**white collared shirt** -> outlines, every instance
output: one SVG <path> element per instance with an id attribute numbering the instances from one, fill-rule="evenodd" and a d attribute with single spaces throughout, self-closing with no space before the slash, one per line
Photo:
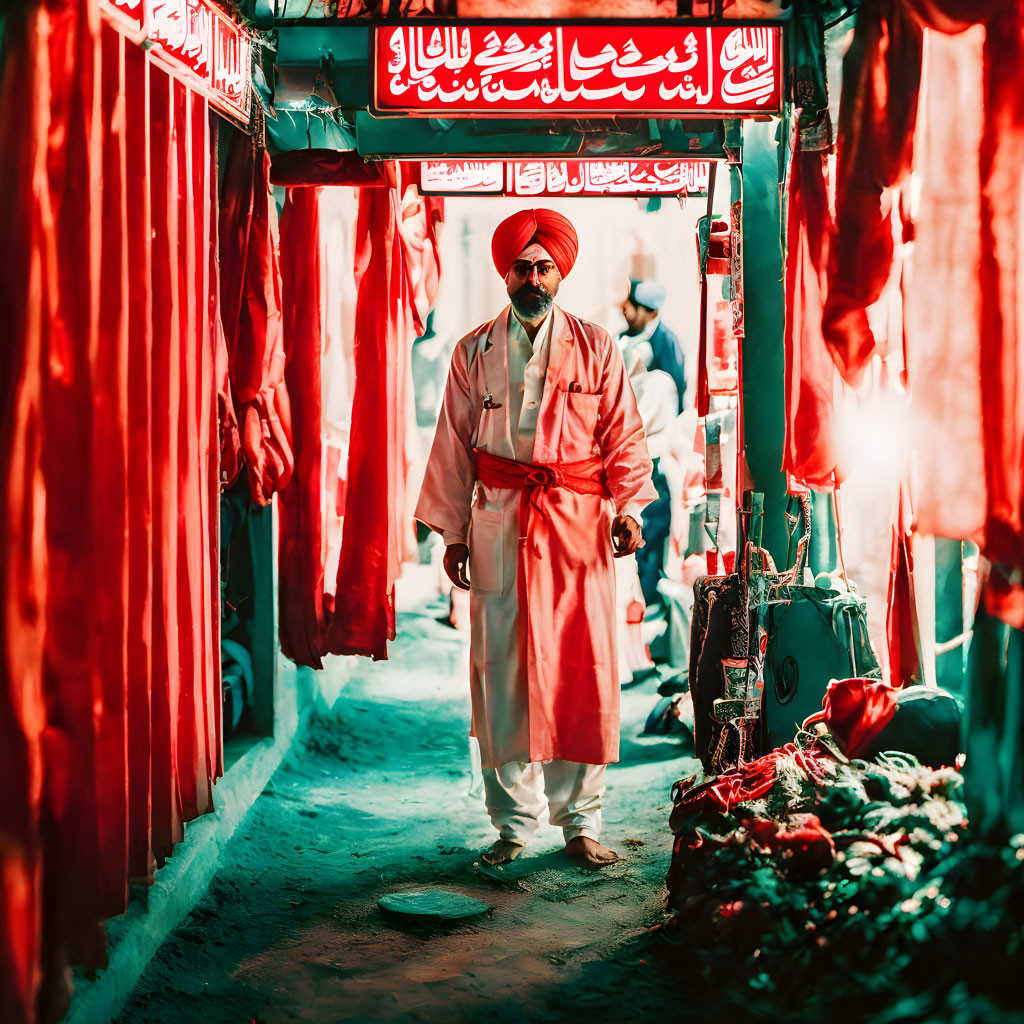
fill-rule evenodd
<path id="1" fill-rule="evenodd" d="M 532 342 L 514 310 L 510 310 L 508 328 L 509 422 L 515 444 L 517 461 L 532 462 L 537 422 L 544 390 L 549 358 L 554 309 L 553 305 L 539 326 Z"/>

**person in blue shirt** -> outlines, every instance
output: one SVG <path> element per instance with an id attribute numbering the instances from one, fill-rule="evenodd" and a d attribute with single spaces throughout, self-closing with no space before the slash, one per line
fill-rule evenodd
<path id="1" fill-rule="evenodd" d="M 661 470 L 659 436 L 668 436 L 668 426 L 683 409 L 686 384 L 683 352 L 678 337 L 660 321 L 659 311 L 667 295 L 666 289 L 654 281 L 631 279 L 629 294 L 621 308 L 628 327 L 618 338 L 649 441 L 653 467 L 652 479 L 659 497 L 644 509 L 644 531 L 646 546 L 637 551 L 636 558 L 641 587 L 648 607 L 660 602 L 657 584 L 663 574 L 666 545 L 671 533 L 671 494 L 667 478 Z"/>
<path id="2" fill-rule="evenodd" d="M 631 279 L 629 294 L 622 306 L 622 311 L 628 327 L 619 340 L 628 339 L 632 346 L 639 347 L 646 342 L 650 351 L 650 361 L 647 365 L 649 370 L 661 370 L 669 374 L 675 382 L 678 396 L 678 412 L 683 410 L 685 403 L 686 381 L 684 355 L 678 337 L 660 320 L 659 311 L 667 295 L 667 290 L 655 281 Z"/>

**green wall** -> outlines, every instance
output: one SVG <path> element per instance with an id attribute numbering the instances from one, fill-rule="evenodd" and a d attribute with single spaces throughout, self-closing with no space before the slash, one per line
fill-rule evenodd
<path id="1" fill-rule="evenodd" d="M 784 395 L 784 303 L 779 190 L 779 147 L 776 141 L 777 122 L 746 122 L 743 129 L 743 204 L 742 231 L 744 299 L 743 388 L 746 458 L 757 489 L 765 493 L 764 543 L 781 569 L 786 564 L 788 543 L 785 518 L 786 498 L 785 476 L 781 471 L 785 426 Z"/>

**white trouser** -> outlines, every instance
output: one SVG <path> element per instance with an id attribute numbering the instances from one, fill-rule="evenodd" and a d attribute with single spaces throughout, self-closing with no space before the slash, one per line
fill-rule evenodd
<path id="1" fill-rule="evenodd" d="M 533 763 L 511 762 L 494 769 L 483 769 L 484 793 L 491 821 L 503 839 L 525 844 L 537 831 L 541 814 L 547 806 L 551 825 L 562 828 L 566 842 L 583 834 L 597 841 L 600 833 L 601 811 L 606 765 L 593 765 L 557 760 Z"/>

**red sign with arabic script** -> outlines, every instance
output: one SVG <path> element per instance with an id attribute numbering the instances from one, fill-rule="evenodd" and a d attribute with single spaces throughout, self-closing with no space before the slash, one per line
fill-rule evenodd
<path id="1" fill-rule="evenodd" d="M 101 0 L 103 11 L 116 28 L 132 38 L 149 45 L 154 55 L 171 73 L 191 87 L 205 94 L 214 105 L 243 122 L 249 121 L 251 97 L 251 39 L 247 31 L 208 0 Z"/>
<path id="2" fill-rule="evenodd" d="M 529 113 L 570 116 L 623 113 L 674 116 L 735 115 L 778 112 L 781 108 L 781 40 L 778 26 L 555 25 L 545 22 L 533 24 L 491 24 L 376 27 L 374 41 L 374 106 L 379 113 L 515 116 Z"/>
<path id="3" fill-rule="evenodd" d="M 672 195 L 706 193 L 710 178 L 710 160 L 608 159 L 547 159 L 511 161 L 476 160 L 436 160 L 420 162 L 420 190 L 426 194 L 505 195 L 523 197 Z"/>

